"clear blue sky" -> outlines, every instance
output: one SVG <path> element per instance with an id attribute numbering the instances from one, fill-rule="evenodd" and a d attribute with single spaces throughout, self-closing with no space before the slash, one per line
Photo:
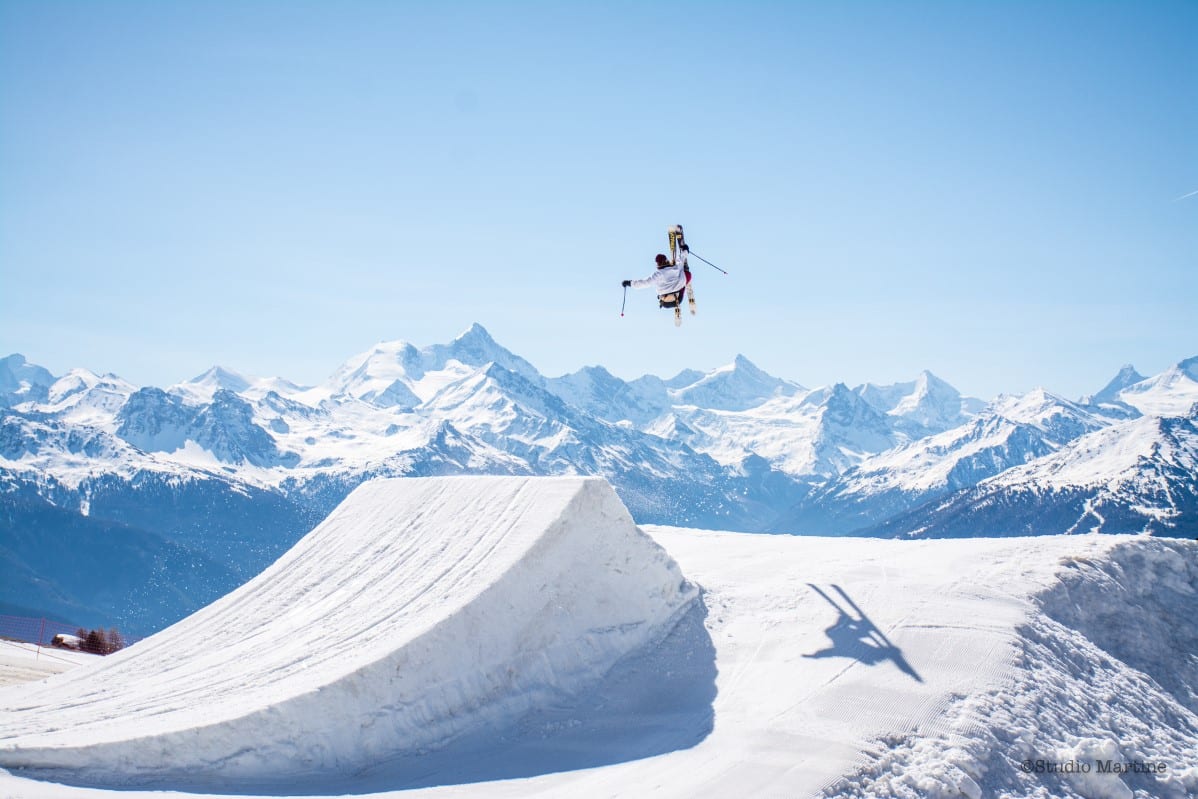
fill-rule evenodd
<path id="1" fill-rule="evenodd" d="M 600 363 L 622 377 L 715 367 L 741 352 L 767 371 L 810 385 L 902 380 L 927 367 L 967 392 L 986 397 L 1041 385 L 1071 396 L 1096 389 L 1126 361 L 1151 374 L 1198 352 L 1198 194 L 1198 129 L 1198 2 L 803 2 L 753 3 L 44 2 L 0 0 L 0 354 L 18 352 L 58 373 L 75 366 L 117 373 L 138 384 L 167 385 L 213 365 L 312 383 L 378 340 L 444 343 L 476 321 L 549 376 Z M 684 223 L 695 251 L 731 272 L 728 277 L 696 264 L 699 315 L 676 330 L 646 291 L 629 293 L 627 316 L 620 318 L 621 278 L 645 276 L 674 222 Z"/>

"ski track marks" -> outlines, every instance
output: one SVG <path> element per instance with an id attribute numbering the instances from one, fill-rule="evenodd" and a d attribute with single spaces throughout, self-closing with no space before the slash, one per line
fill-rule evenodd
<path id="1" fill-rule="evenodd" d="M 474 728 L 509 726 L 532 709 L 595 685 L 624 656 L 662 639 L 694 602 L 698 593 L 659 546 L 638 530 L 608 484 L 593 478 L 432 478 L 377 481 L 363 485 L 311 533 L 252 582 L 169 629 L 94 665 L 36 684 L 0 692 L 0 765 L 51 770 L 66 779 L 94 784 L 202 784 L 213 773 L 233 787 L 285 774 L 344 776 L 405 752 L 435 748 Z"/>

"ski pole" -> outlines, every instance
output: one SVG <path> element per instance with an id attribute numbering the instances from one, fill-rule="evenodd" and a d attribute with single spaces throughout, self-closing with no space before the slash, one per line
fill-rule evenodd
<path id="1" fill-rule="evenodd" d="M 624 288 L 624 297 L 622 303 L 620 315 L 623 318 L 625 314 L 625 310 L 627 294 L 628 287 L 626 285 Z"/>
<path id="2" fill-rule="evenodd" d="M 728 272 L 722 269 L 709 261 L 700 256 L 692 250 L 688 250 L 689 254 L 694 257 L 714 268 L 727 276 Z"/>

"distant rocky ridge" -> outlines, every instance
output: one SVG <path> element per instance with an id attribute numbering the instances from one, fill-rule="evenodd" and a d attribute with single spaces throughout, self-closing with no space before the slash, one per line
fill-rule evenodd
<path id="1" fill-rule="evenodd" d="M 260 571 L 364 480 L 380 476 L 479 474 L 581 474 L 607 477 L 639 522 L 723 529 L 840 535 L 941 536 L 1090 531 L 1190 535 L 1196 529 L 1194 411 L 1198 398 L 1198 358 L 1146 379 L 1129 366 L 1094 395 L 1073 402 L 1042 390 L 986 402 L 965 396 L 930 372 L 895 385 L 807 387 L 763 372 L 743 356 L 713 371 L 623 381 L 598 365 L 549 379 L 475 325 L 448 344 L 418 347 L 403 341 L 381 343 L 347 361 L 319 386 L 300 386 L 280 378 L 252 378 L 218 366 L 175 387 L 143 387 L 78 368 L 60 377 L 14 354 L 0 362 L 0 609 L 37 610 L 83 624 L 125 619 L 132 631 L 157 629 Z M 132 573 L 126 593 L 81 588 L 87 569 Z M 46 559 L 66 541 L 79 558 Z"/>

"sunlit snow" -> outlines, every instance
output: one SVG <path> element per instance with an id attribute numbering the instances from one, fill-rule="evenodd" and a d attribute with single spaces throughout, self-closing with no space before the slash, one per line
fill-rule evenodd
<path id="1" fill-rule="evenodd" d="M 275 565 L 236 592 L 144 642 L 56 677 L 0 689 L 0 795 L 100 799 L 100 786 L 122 787 L 122 796 L 299 795 L 474 796 L 910 796 L 1188 796 L 1198 789 L 1198 670 L 1184 642 L 1198 640 L 1198 550 L 1192 542 L 1098 536 L 912 541 L 765 536 L 659 527 L 639 531 L 604 482 L 580 478 L 437 478 L 375 481 L 362 487 Z M 1075 777 L 1024 770 L 1024 760 L 1163 764 L 1161 773 Z"/>

